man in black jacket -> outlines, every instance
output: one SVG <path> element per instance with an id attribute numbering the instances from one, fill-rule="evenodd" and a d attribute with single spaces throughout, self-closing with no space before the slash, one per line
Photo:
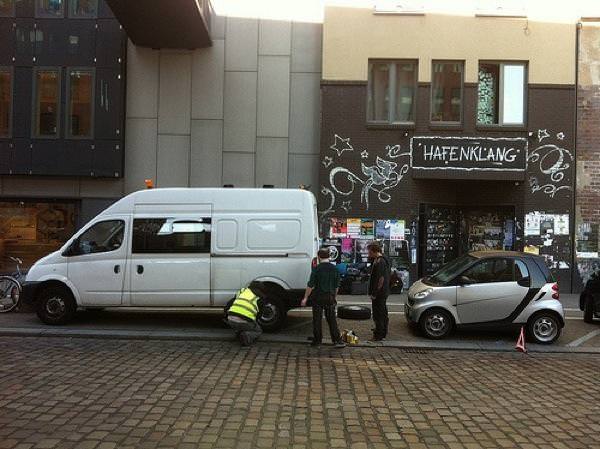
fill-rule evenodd
<path id="1" fill-rule="evenodd" d="M 383 254 L 381 245 L 375 241 L 368 245 L 369 257 L 372 263 L 369 285 L 369 293 L 372 303 L 373 318 L 375 325 L 373 332 L 372 342 L 379 342 L 386 338 L 388 330 L 388 325 L 389 321 L 387 305 L 387 299 L 390 293 L 390 262 Z"/>
<path id="2" fill-rule="evenodd" d="M 318 251 L 319 264 L 312 271 L 301 305 L 306 307 L 309 296 L 312 300 L 313 322 L 313 339 L 311 345 L 316 346 L 320 345 L 322 341 L 322 319 L 324 311 L 329 328 L 332 341 L 336 347 L 341 348 L 345 347 L 337 324 L 336 313 L 336 297 L 340 282 L 340 276 L 338 271 L 334 265 L 330 263 L 330 257 L 329 250 L 325 248 Z"/>

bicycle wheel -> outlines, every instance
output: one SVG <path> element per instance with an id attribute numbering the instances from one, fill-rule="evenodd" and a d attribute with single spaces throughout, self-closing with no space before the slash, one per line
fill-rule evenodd
<path id="1" fill-rule="evenodd" d="M 21 286 L 17 280 L 11 277 L 7 276 L 2 276 L 0 279 L 0 313 L 9 312 L 13 310 L 17 307 L 19 303 L 21 290 Z"/>

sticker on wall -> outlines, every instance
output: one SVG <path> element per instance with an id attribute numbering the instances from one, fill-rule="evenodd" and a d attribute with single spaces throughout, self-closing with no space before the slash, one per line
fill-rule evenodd
<path id="1" fill-rule="evenodd" d="M 526 245 L 524 248 L 524 252 L 527 253 L 538 255 L 539 255 L 540 250 L 539 247 L 532 245 Z"/>
<path id="2" fill-rule="evenodd" d="M 348 218 L 347 221 L 347 235 L 350 237 L 356 237 L 360 236 L 361 230 L 361 220 L 359 217 L 358 219 L 354 218 Z"/>
<path id="3" fill-rule="evenodd" d="M 569 235 L 569 214 L 562 214 L 560 215 L 555 215 L 554 220 L 554 235 Z"/>
<path id="4" fill-rule="evenodd" d="M 364 237 L 374 237 L 374 221 L 371 219 L 361 219 L 361 230 L 360 235 Z"/>
<path id="5" fill-rule="evenodd" d="M 541 215 L 536 212 L 530 213 L 525 216 L 525 228 L 524 232 L 525 236 L 536 236 L 540 235 L 540 229 Z"/>
<path id="6" fill-rule="evenodd" d="M 405 220 L 389 220 L 390 234 L 390 240 L 395 241 L 400 241 L 405 239 Z"/>
<path id="7" fill-rule="evenodd" d="M 347 224 L 345 219 L 332 218 L 330 224 L 330 233 L 331 237 L 335 238 L 346 237 L 347 235 Z"/>

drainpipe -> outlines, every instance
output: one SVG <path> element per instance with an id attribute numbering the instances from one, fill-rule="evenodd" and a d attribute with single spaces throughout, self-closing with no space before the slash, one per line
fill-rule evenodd
<path id="1" fill-rule="evenodd" d="M 575 59 L 575 90 L 576 88 L 574 123 L 574 144 L 575 166 L 573 181 L 573 201 L 572 206 L 573 220 L 570 226 L 571 230 L 571 281 L 570 290 L 572 294 L 574 290 L 574 281 L 577 274 L 577 260 L 576 217 L 577 183 L 578 169 L 577 171 L 578 151 L 577 147 L 578 139 L 578 112 L 579 84 L 579 55 L 581 30 L 583 25 L 580 20 L 576 25 Z"/>

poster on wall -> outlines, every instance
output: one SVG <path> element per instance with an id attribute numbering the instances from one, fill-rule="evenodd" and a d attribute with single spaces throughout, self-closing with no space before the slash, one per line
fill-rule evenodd
<path id="1" fill-rule="evenodd" d="M 561 215 L 555 215 L 554 222 L 554 235 L 569 235 L 569 214 L 563 214 Z"/>
<path id="2" fill-rule="evenodd" d="M 348 237 L 359 237 L 361 232 L 361 219 L 349 218 L 347 220 L 347 233 Z"/>
<path id="3" fill-rule="evenodd" d="M 389 220 L 377 220 L 376 223 L 376 230 L 375 234 L 377 239 L 389 240 L 390 238 L 390 228 L 388 224 Z"/>
<path id="4" fill-rule="evenodd" d="M 554 234 L 554 215 L 545 214 L 540 216 L 540 234 L 543 235 L 550 234 Z"/>
<path id="5" fill-rule="evenodd" d="M 347 236 L 347 227 L 346 220 L 337 218 L 331 218 L 330 233 L 332 238 L 343 238 Z"/>
<path id="6" fill-rule="evenodd" d="M 360 233 L 361 237 L 369 237 L 373 238 L 374 236 L 374 221 L 371 219 L 361 219 Z"/>
<path id="7" fill-rule="evenodd" d="M 354 250 L 353 243 L 353 239 L 351 238 L 343 238 L 341 244 L 341 251 L 342 253 L 341 258 L 341 262 L 346 263 L 352 263 L 353 261 L 353 254 Z"/>
<path id="8" fill-rule="evenodd" d="M 540 214 L 536 213 L 530 213 L 525 216 L 525 227 L 524 234 L 527 236 L 533 236 L 540 235 L 540 226 L 541 218 Z"/>
<path id="9" fill-rule="evenodd" d="M 390 234 L 390 240 L 396 241 L 405 239 L 405 220 L 389 220 Z"/>

